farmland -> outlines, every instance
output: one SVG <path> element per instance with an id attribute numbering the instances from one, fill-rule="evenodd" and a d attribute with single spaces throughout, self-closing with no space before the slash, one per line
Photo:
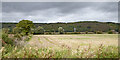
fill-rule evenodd
<path id="1" fill-rule="evenodd" d="M 79 46 L 84 47 L 84 46 L 88 46 L 89 44 L 93 47 L 96 47 L 100 45 L 100 44 L 107 45 L 117 46 L 118 40 L 118 36 L 115 34 L 80 34 L 76 35 L 75 34 L 71 35 L 34 35 L 33 37 L 29 42 L 30 45 L 40 47 L 38 48 L 45 47 L 50 47 L 54 48 L 59 47 L 61 48 L 62 45 L 65 45 L 73 49 L 75 49 Z"/>
<path id="2" fill-rule="evenodd" d="M 35 29 L 35 24 L 32 23 L 34 22 L 27 20 L 23 20 L 16 24 L 16 27 L 10 29 L 12 29 L 11 33 L 9 28 L 2 28 L 2 49 L 1 47 L 2 54 L 2 58 L 118 58 L 118 36 L 117 28 L 112 30 L 108 28 L 109 31 L 108 32 L 102 31 L 105 28 L 102 28 L 98 27 L 99 29 L 103 29 L 101 30 L 98 30 L 92 29 L 96 31 L 88 31 L 90 28 L 90 26 L 88 26 L 88 30 L 83 32 L 79 30 L 79 31 L 75 30 L 77 29 L 79 28 L 72 27 L 71 32 L 66 30 L 69 29 L 64 27 L 66 26 L 59 26 L 55 28 L 53 28 L 53 31 L 47 31 L 47 28 L 44 27 L 40 25 L 36 28 Z M 50 27 L 49 24 L 46 25 L 49 27 Z M 69 24 L 68 26 L 69 28 L 71 27 Z M 80 25 L 83 26 L 85 25 Z M 49 30 L 52 28 L 48 29 Z M 72 30 L 73 29 L 74 29 L 74 31 Z M 5 26 L 4 24 L 3 26 Z M 75 25 L 71 25 L 73 26 Z M 78 24 L 77 26 L 79 26 Z M 81 29 L 83 29 L 82 27 Z"/>
<path id="3" fill-rule="evenodd" d="M 7 48 L 3 50 L 3 56 L 1 57 L 6 58 L 117 58 L 118 56 L 118 35 L 116 34 L 72 34 L 70 35 L 33 35 L 31 39 L 25 44 L 24 49 L 23 47 L 21 48 L 16 47 L 12 49 L 13 48 Z M 12 51 L 7 53 L 7 54 L 5 53 L 7 49 L 12 50 Z"/>

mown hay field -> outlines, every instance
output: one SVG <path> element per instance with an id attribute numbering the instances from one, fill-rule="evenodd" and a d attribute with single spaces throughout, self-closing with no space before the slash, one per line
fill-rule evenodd
<path id="1" fill-rule="evenodd" d="M 3 58 L 118 58 L 118 35 L 116 34 L 72 34 L 70 35 L 33 35 L 32 37 L 25 46 L 24 49 L 22 46 L 22 49 L 17 48 L 13 49 L 13 51 L 9 53 L 5 54 L 3 50 Z"/>
<path id="2" fill-rule="evenodd" d="M 56 47 L 57 49 L 60 48 L 61 50 L 61 47 L 65 46 L 70 48 L 73 49 L 77 49 L 79 47 L 85 47 L 91 45 L 91 47 L 97 47 L 102 44 L 102 45 L 109 46 L 118 46 L 118 35 L 116 34 L 75 34 L 71 35 L 34 35 L 30 41 L 29 42 L 30 45 L 35 46 L 39 48 L 47 48 L 45 47 L 49 48 L 47 47 L 55 49 Z"/>

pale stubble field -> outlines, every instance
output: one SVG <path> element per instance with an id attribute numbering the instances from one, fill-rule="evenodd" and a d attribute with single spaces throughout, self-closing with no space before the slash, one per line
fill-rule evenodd
<path id="1" fill-rule="evenodd" d="M 36 48 L 37 49 L 41 48 L 44 49 L 44 48 L 50 50 L 51 50 L 55 53 L 52 54 L 57 55 L 52 57 L 53 58 L 75 58 L 73 57 L 77 58 L 75 57 L 80 58 L 105 58 L 118 57 L 118 34 L 74 34 L 72 35 L 33 35 L 33 36 L 30 40 L 28 44 L 28 45 L 32 45 L 31 46 Z M 42 57 L 45 58 L 47 57 Z"/>
<path id="2" fill-rule="evenodd" d="M 79 47 L 86 47 L 90 45 L 92 46 L 90 47 L 97 47 L 102 44 L 102 45 L 107 46 L 118 46 L 118 35 L 116 34 L 75 34 L 77 35 L 74 34 L 72 35 L 34 35 L 30 41 L 29 42 L 30 45 L 35 46 L 39 48 L 43 48 L 48 47 L 55 49 L 53 48 L 60 48 L 64 46 L 68 47 L 72 49 L 77 49 Z"/>

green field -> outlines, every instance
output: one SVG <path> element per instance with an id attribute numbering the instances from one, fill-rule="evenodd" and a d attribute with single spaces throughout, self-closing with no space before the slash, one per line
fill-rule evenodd
<path id="1" fill-rule="evenodd" d="M 14 50 L 13 48 L 13 51 L 9 53 L 8 54 L 4 53 L 6 51 L 3 51 L 3 57 L 6 58 L 11 58 L 9 57 L 14 58 L 117 58 L 118 56 L 118 35 L 116 34 L 74 34 L 72 35 L 33 35 L 33 36 L 28 42 L 27 44 L 26 42 L 24 49 L 23 47 L 21 48 L 17 48 L 17 46 Z M 13 54 L 15 55 L 12 55 Z"/>

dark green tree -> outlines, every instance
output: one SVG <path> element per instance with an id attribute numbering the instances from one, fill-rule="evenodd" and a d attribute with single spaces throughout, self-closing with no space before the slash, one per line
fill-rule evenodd
<path id="1" fill-rule="evenodd" d="M 44 32 L 44 28 L 40 26 L 39 25 L 35 31 L 35 33 L 43 34 Z"/>
<path id="2" fill-rule="evenodd" d="M 32 28 L 34 28 L 34 25 L 32 21 L 27 20 L 23 20 L 21 21 L 15 26 L 22 30 L 22 33 L 25 33 L 25 35 L 29 35 L 27 34 L 30 33 Z"/>
<path id="3" fill-rule="evenodd" d="M 13 33 L 17 34 L 15 33 L 21 33 L 22 31 L 22 29 L 18 27 L 14 27 L 16 28 L 13 28 Z"/>

